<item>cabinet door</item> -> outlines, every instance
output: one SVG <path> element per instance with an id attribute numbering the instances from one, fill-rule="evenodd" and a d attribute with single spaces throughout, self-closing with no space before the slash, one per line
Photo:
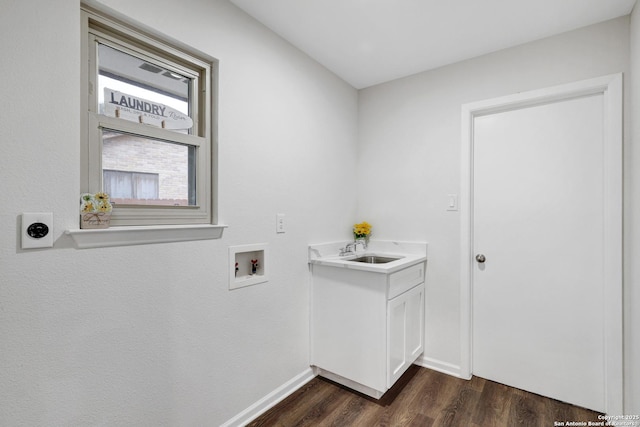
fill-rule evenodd
<path id="1" fill-rule="evenodd" d="M 388 356 L 387 387 L 391 387 L 395 382 L 417 358 L 423 352 L 424 346 L 424 284 L 420 284 L 388 302 L 388 343 L 387 350 Z"/>

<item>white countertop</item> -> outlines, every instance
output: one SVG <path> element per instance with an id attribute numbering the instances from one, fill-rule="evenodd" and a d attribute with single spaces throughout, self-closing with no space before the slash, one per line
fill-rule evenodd
<path id="1" fill-rule="evenodd" d="M 340 248 L 344 248 L 348 242 L 336 242 L 313 245 L 309 245 L 309 263 L 313 265 L 319 265 L 388 274 L 395 272 L 427 260 L 427 243 L 413 242 L 374 241 L 370 241 L 366 250 L 359 249 L 356 253 L 351 253 L 344 256 L 339 256 Z M 386 263 L 377 264 L 349 261 L 362 256 L 372 256 L 370 255 L 388 257 L 399 257 L 399 259 Z"/>

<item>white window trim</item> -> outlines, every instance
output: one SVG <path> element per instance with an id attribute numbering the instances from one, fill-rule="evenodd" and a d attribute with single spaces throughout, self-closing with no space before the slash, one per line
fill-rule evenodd
<path id="1" fill-rule="evenodd" d="M 82 249 L 105 247 L 126 246 L 200 240 L 218 239 L 222 237 L 225 225 L 209 225 L 204 224 L 200 225 L 143 226 L 131 227 L 112 227 L 105 229 L 66 229 L 65 234 L 72 238 L 77 248 Z"/>
<path id="2" fill-rule="evenodd" d="M 175 207 L 153 207 L 143 210 L 152 214 L 145 218 L 154 221 L 148 225 L 140 225 L 145 216 L 136 208 L 118 207 L 113 228 L 99 230 L 69 229 L 65 233 L 73 238 L 79 248 L 153 243 L 220 238 L 226 225 L 217 224 L 217 122 L 212 114 L 217 106 L 217 60 L 182 43 L 171 39 L 92 0 L 82 0 L 81 5 L 82 27 L 82 58 L 89 58 L 89 22 L 135 38 L 150 46 L 166 52 L 173 56 L 187 61 L 207 70 L 206 76 L 199 81 L 210 98 L 199 100 L 194 107 L 200 109 L 200 114 L 194 114 L 194 135 L 172 134 L 171 141 L 183 138 L 185 143 L 199 147 L 197 170 L 197 203 L 202 209 L 193 206 Z M 90 171 L 101 170 L 101 141 L 96 141 L 95 132 L 89 133 L 89 126 L 98 126 L 162 140 L 168 140 L 163 130 L 98 114 L 89 108 L 91 96 L 88 61 L 83 60 L 81 67 L 81 82 L 83 86 L 81 104 L 82 143 L 81 148 L 81 192 L 90 192 L 99 187 L 101 178 L 94 172 L 92 177 Z M 205 136 L 197 136 L 201 125 L 208 130 Z M 210 165 L 209 172 L 206 167 L 208 158 Z M 94 34 L 102 31 L 91 29 Z M 112 41 L 107 33 L 106 40 Z M 198 123 L 198 118 L 202 119 L 203 123 Z M 95 135 L 89 139 L 89 134 Z"/>

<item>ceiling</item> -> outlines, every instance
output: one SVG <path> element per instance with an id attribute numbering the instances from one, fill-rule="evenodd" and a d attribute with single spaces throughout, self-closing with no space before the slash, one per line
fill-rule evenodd
<path id="1" fill-rule="evenodd" d="M 358 89 L 438 67 L 567 31 L 629 14 L 636 0 L 229 0 Z"/>

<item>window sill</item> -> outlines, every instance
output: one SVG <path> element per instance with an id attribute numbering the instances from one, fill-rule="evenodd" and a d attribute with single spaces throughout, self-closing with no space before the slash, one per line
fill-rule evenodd
<path id="1" fill-rule="evenodd" d="M 169 225 L 157 226 L 113 227 L 105 229 L 67 229 L 64 233 L 72 238 L 79 249 L 137 245 L 174 242 L 216 239 L 221 238 L 226 225 L 202 225 Z"/>

